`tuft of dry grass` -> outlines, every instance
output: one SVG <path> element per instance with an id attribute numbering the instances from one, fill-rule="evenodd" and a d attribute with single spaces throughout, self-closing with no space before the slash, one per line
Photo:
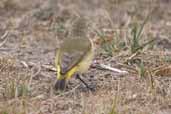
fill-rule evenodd
<path id="1" fill-rule="evenodd" d="M 167 0 L 160 1 L 156 0 L 151 1 L 147 0 L 98 0 L 79 0 L 66 0 L 59 0 L 56 5 L 56 0 L 48 1 L 40 0 L 36 1 L 32 0 L 27 1 L 23 0 L 0 0 L 0 18 L 1 24 L 0 33 L 9 29 L 8 39 L 3 46 L 0 47 L 0 114 L 86 114 L 159 114 L 163 112 L 169 111 L 171 105 L 170 60 L 171 55 L 170 50 L 171 49 L 169 35 L 170 37 L 170 24 L 169 20 L 170 2 Z M 61 94 L 57 94 L 53 88 L 56 77 L 56 73 L 41 66 L 48 65 L 53 66 L 54 62 L 55 50 L 61 40 L 69 34 L 71 26 L 71 22 L 80 14 L 84 15 L 91 23 L 88 30 L 90 38 L 98 37 L 98 42 L 101 47 L 96 50 L 100 52 L 95 55 L 95 63 L 103 63 L 107 65 L 128 71 L 130 74 L 119 76 L 110 71 L 91 68 L 83 78 L 90 84 L 95 84 L 97 90 L 92 93 L 86 90 L 84 86 L 74 79 L 70 80 L 68 90 Z M 152 11 L 154 7 L 158 8 L 150 15 L 150 19 L 147 24 L 145 15 Z M 20 62 L 22 61 L 31 62 L 35 64 L 23 66 Z M 157 39 L 157 43 L 152 41 L 153 38 Z M 52 6 L 48 6 L 50 1 Z"/>

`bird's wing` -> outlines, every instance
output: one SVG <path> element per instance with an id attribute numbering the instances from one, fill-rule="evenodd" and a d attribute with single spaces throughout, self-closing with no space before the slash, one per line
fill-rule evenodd
<path id="1" fill-rule="evenodd" d="M 64 52 L 61 56 L 60 62 L 61 70 L 61 74 L 63 74 L 63 75 L 67 73 L 69 71 L 75 66 L 79 64 L 79 62 L 81 62 L 84 57 L 86 53 L 86 52 L 75 51 L 71 53 Z"/>
<path id="2" fill-rule="evenodd" d="M 61 45 L 59 51 L 60 49 L 60 53 L 58 59 L 59 62 L 57 63 L 60 65 L 61 69 L 60 68 L 60 73 L 64 75 L 80 62 L 81 62 L 83 58 L 84 59 L 85 56 L 91 48 L 91 44 L 89 40 L 85 38 L 81 39 L 83 38 L 79 38 L 75 39 L 66 39 Z"/>

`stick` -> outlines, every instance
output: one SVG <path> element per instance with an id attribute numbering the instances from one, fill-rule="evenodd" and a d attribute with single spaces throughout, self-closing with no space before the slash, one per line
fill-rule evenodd
<path id="1" fill-rule="evenodd" d="M 6 42 L 8 38 L 7 35 L 8 35 L 8 31 L 6 31 L 1 37 L 0 39 L 4 40 L 0 43 L 0 47 L 2 47 Z"/>
<path id="2" fill-rule="evenodd" d="M 103 69 L 108 70 L 122 74 L 128 74 L 128 72 L 126 71 L 115 68 L 102 64 L 100 64 L 97 66 Z"/>

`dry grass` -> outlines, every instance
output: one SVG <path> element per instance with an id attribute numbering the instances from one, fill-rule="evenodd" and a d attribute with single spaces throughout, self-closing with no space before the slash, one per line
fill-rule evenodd
<path id="1" fill-rule="evenodd" d="M 7 31 L 9 30 L 8 39 L 0 49 L 0 114 L 161 114 L 170 113 L 171 104 L 170 59 L 171 42 L 169 38 L 171 34 L 170 29 L 170 1 L 166 0 L 161 1 L 157 0 L 98 0 L 87 1 L 79 0 L 74 1 L 70 0 L 67 1 L 59 0 L 57 6 L 55 0 L 47 1 L 42 0 L 25 2 L 24 0 L 4 0 L 0 2 L 0 33 L 1 37 Z M 69 86 L 67 90 L 62 93 L 56 92 L 53 87 L 56 79 L 56 72 L 42 66 L 47 65 L 54 66 L 55 49 L 58 47 L 63 38 L 67 36 L 71 28 L 71 23 L 80 15 L 85 16 L 89 21 L 89 36 L 96 40 L 95 43 L 99 46 L 94 61 L 128 71 L 130 74 L 119 76 L 112 72 L 92 67 L 83 79 L 96 88 L 95 92 L 89 92 L 79 81 L 72 78 L 69 82 Z M 146 18 L 149 14 L 149 18 L 146 24 L 142 24 Z M 154 8 L 154 12 L 150 14 Z M 154 39 L 154 42 L 149 42 Z"/>

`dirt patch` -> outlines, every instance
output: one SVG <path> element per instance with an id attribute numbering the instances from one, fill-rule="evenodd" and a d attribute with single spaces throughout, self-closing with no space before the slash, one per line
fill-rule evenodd
<path id="1" fill-rule="evenodd" d="M 171 33 L 170 18 L 170 9 L 171 3 L 167 0 L 160 1 L 156 0 L 151 1 L 147 0 L 119 0 L 99 0 L 88 1 L 78 0 L 75 1 L 71 0 L 65 1 L 61 0 L 57 1 L 53 0 L 49 1 L 41 0 L 37 1 L 31 0 L 26 2 L 25 0 L 4 0 L 0 2 L 0 37 L 6 32 L 8 31 L 7 40 L 0 48 L 0 113 L 5 114 L 90 114 L 108 114 L 113 110 L 115 111 L 111 114 L 160 114 L 169 113 L 171 106 L 171 95 L 170 91 L 171 87 L 171 80 L 170 76 L 155 76 L 153 71 L 161 66 L 168 65 L 170 64 L 170 37 Z M 107 50 L 99 48 L 93 61 L 92 66 L 83 78 L 87 83 L 95 88 L 95 92 L 90 92 L 85 86 L 73 77 L 68 83 L 68 87 L 66 91 L 60 93 L 53 89 L 56 78 L 56 72 L 50 67 L 54 67 L 55 50 L 59 47 L 60 42 L 65 38 L 70 30 L 72 21 L 80 15 L 87 17 L 90 24 L 89 35 L 94 39 L 101 37 L 96 32 L 104 33 L 104 37 L 110 40 L 111 36 L 115 39 L 119 38 L 112 48 L 112 57 Z M 150 18 L 143 30 L 143 34 L 141 40 L 141 44 L 153 38 L 156 39 L 153 43 L 144 48 L 139 54 L 131 59 L 131 61 L 127 61 L 132 54 L 130 52 L 130 41 L 128 40 L 131 36 L 132 26 L 136 23 L 140 24 L 144 21 L 146 17 L 153 9 L 155 9 L 154 13 L 150 14 Z M 112 71 L 101 69 L 93 66 L 96 63 L 104 64 L 124 70 L 128 71 L 129 73 L 125 75 L 118 75 Z M 144 68 L 146 72 L 142 76 L 142 68 Z M 143 64 L 143 67 L 138 66 L 139 62 Z"/>

